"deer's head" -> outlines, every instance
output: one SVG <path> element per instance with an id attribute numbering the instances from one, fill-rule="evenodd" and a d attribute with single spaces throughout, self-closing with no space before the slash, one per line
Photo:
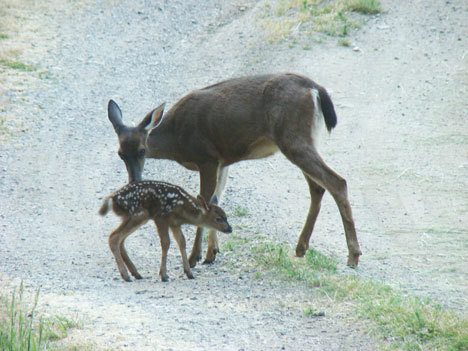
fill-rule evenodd
<path id="1" fill-rule="evenodd" d="M 198 195 L 197 198 L 198 205 L 201 210 L 201 215 L 200 224 L 211 229 L 214 229 L 226 233 L 232 233 L 232 228 L 228 222 L 227 217 L 223 209 L 217 205 L 217 200 L 215 196 L 209 203 L 209 205 L 201 195 Z"/>
<path id="2" fill-rule="evenodd" d="M 118 105 L 111 99 L 108 104 L 108 117 L 113 126 L 119 141 L 119 146 L 118 155 L 125 163 L 127 169 L 129 182 L 138 181 L 142 180 L 142 176 L 147 148 L 146 142 L 149 132 L 160 124 L 163 118 L 163 113 L 165 104 L 161 105 L 146 115 L 144 119 L 135 127 L 130 127 L 123 124 L 122 119 L 122 113 Z"/>

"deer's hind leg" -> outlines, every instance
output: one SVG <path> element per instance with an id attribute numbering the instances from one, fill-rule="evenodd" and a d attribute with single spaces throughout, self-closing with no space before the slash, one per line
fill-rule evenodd
<path id="1" fill-rule="evenodd" d="M 291 134 L 284 133 L 278 144 L 281 150 L 289 160 L 299 167 L 314 183 L 330 192 L 334 199 L 340 212 L 345 232 L 348 250 L 348 266 L 353 267 L 357 266 L 361 252 L 357 237 L 350 204 L 348 199 L 347 186 L 346 180 L 344 179 L 326 165 L 316 150 L 309 135 L 303 136 L 295 131 L 297 133 Z M 302 234 L 299 241 L 298 246 L 303 246 L 304 241 L 310 237 L 307 233 L 312 227 L 319 210 L 312 205 Z"/>
<path id="2" fill-rule="evenodd" d="M 296 256 L 300 257 L 304 256 L 309 247 L 309 243 L 311 235 L 313 231 L 315 223 L 321 207 L 321 202 L 325 189 L 312 180 L 308 175 L 304 173 L 304 175 L 308 184 L 311 198 L 311 202 L 306 222 L 299 238 L 298 243 L 296 247 Z"/>
<path id="3" fill-rule="evenodd" d="M 145 222 L 146 220 L 131 218 L 127 218 L 114 231 L 110 234 L 109 239 L 109 245 L 112 252 L 116 261 L 119 271 L 123 279 L 128 282 L 131 281 L 126 266 L 129 261 L 130 263 L 129 268 L 133 275 L 134 271 L 138 275 L 139 275 L 134 265 L 130 260 L 126 251 L 123 244 L 126 237 L 127 237 Z"/>

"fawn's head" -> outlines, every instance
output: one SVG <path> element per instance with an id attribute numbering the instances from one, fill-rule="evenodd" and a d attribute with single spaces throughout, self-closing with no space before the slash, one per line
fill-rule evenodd
<path id="1" fill-rule="evenodd" d="M 128 174 L 129 182 L 141 180 L 144 166 L 147 146 L 146 142 L 149 132 L 160 124 L 163 118 L 164 103 L 146 115 L 144 119 L 135 127 L 130 127 L 123 124 L 122 119 L 122 113 L 118 105 L 111 99 L 108 104 L 108 117 L 113 126 L 119 141 L 119 146 L 118 155 L 125 163 Z"/>
<path id="2" fill-rule="evenodd" d="M 232 233 L 232 228 L 228 222 L 227 217 L 225 213 L 222 208 L 217 205 L 217 199 L 214 197 L 209 205 L 202 196 L 198 194 L 197 200 L 199 207 L 201 210 L 201 215 L 198 224 L 205 227 L 226 233 Z"/>

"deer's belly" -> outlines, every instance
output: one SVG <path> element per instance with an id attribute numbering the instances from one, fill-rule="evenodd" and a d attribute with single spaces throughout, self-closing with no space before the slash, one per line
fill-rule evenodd
<path id="1" fill-rule="evenodd" d="M 272 155 L 278 151 L 278 146 L 269 139 L 265 138 L 260 138 L 250 145 L 246 154 L 242 159 L 246 160 L 251 159 L 255 159 L 264 158 Z"/>

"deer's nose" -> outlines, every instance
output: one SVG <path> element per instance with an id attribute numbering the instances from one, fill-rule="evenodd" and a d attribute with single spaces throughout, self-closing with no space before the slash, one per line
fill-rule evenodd
<path id="1" fill-rule="evenodd" d="M 229 224 L 227 228 L 227 229 L 222 232 L 226 233 L 232 233 L 232 228 Z"/>

